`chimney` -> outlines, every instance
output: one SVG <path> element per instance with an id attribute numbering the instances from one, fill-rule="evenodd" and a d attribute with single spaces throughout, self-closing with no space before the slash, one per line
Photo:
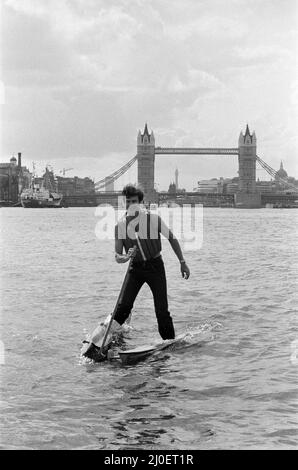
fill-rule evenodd
<path id="1" fill-rule="evenodd" d="M 18 155 L 18 167 L 20 170 L 21 166 L 21 152 L 19 152 Z"/>

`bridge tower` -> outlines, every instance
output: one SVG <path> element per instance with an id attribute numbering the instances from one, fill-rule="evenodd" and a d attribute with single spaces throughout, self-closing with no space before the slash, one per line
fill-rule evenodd
<path id="1" fill-rule="evenodd" d="M 154 175 L 155 153 L 155 140 L 154 135 L 152 130 L 150 135 L 148 129 L 146 122 L 143 134 L 140 130 L 138 133 L 137 140 L 138 184 L 143 191 L 144 195 L 145 202 L 157 202 L 157 194 L 154 188 Z"/>
<path id="2" fill-rule="evenodd" d="M 256 136 L 254 131 L 251 135 L 247 124 L 245 134 L 241 131 L 239 138 L 238 145 L 239 178 L 239 191 L 236 195 L 236 205 L 240 207 L 249 208 L 256 208 L 261 206 L 261 196 L 256 190 Z"/>

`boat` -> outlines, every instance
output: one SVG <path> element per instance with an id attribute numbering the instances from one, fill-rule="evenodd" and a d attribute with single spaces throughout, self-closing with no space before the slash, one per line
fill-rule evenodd
<path id="1" fill-rule="evenodd" d="M 37 178 L 35 174 L 35 167 L 33 163 L 33 176 L 32 181 L 30 187 L 23 190 L 20 196 L 20 200 L 22 207 L 27 208 L 58 208 L 62 207 L 61 203 L 63 195 L 57 192 L 55 186 L 57 186 L 52 170 L 51 172 L 47 167 L 43 178 Z M 45 188 L 45 180 L 47 186 Z"/>
<path id="2" fill-rule="evenodd" d="M 21 203 L 22 207 L 27 208 L 61 208 L 62 195 L 53 191 L 44 188 L 37 185 L 33 184 L 31 188 L 25 189 L 21 194 Z"/>

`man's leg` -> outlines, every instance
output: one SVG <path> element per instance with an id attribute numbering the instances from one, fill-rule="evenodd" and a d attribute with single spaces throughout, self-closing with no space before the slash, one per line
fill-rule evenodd
<path id="1" fill-rule="evenodd" d="M 152 269 L 146 276 L 146 280 L 153 294 L 155 310 L 157 319 L 159 332 L 162 339 L 175 339 L 175 332 L 172 319 L 169 311 L 168 310 L 167 287 L 166 276 L 164 266 L 162 259 L 152 260 Z"/>
<path id="2" fill-rule="evenodd" d="M 144 283 L 144 279 L 138 277 L 134 271 L 132 270 L 129 275 L 128 281 L 121 300 L 117 308 L 114 318 L 115 321 L 122 325 L 126 320 L 128 318 L 133 307 L 134 302 L 137 296 L 139 291 Z"/>

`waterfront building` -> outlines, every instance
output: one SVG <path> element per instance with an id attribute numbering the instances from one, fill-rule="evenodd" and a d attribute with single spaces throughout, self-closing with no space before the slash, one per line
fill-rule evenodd
<path id="1" fill-rule="evenodd" d="M 44 174 L 42 178 L 41 177 L 43 184 L 44 188 L 50 190 L 48 191 L 53 191 L 58 192 L 57 183 L 57 179 L 54 174 L 54 172 L 47 167 Z M 35 183 L 37 183 L 37 179 L 36 178 Z"/>
<path id="2" fill-rule="evenodd" d="M 288 178 L 288 174 L 287 173 L 284 169 L 283 167 L 283 163 L 282 160 L 280 164 L 280 168 L 276 173 L 275 180 L 278 181 L 280 177 L 281 178 L 286 179 Z"/>
<path id="3" fill-rule="evenodd" d="M 175 182 L 171 182 L 169 186 L 169 188 L 167 192 L 169 194 L 180 196 L 185 194 L 186 192 L 185 188 L 182 188 L 178 189 Z M 163 191 L 159 192 L 162 193 L 163 193 Z"/>
<path id="4" fill-rule="evenodd" d="M 210 194 L 228 194 L 226 195 L 237 194 L 239 191 L 239 177 L 232 178 L 213 178 L 209 180 L 204 180 L 198 181 L 198 185 L 194 191 L 199 193 Z M 274 180 L 268 181 L 260 181 L 259 178 L 256 182 L 255 187 L 256 192 L 260 194 L 266 194 L 270 193 L 274 194 L 280 194 L 284 192 L 289 192 L 289 189 L 287 189 L 287 185 L 278 179 L 281 178 L 285 179 L 298 187 L 298 181 L 291 177 L 288 177 L 286 172 L 283 167 L 282 162 L 280 169 L 277 173 L 277 175 Z"/>
<path id="5" fill-rule="evenodd" d="M 32 174 L 27 167 L 23 166 L 22 166 L 19 174 L 18 183 L 18 194 L 20 195 L 24 189 L 31 187 L 32 179 Z"/>
<path id="6" fill-rule="evenodd" d="M 83 178 L 80 178 L 76 176 L 71 178 L 57 176 L 57 191 L 65 196 L 70 196 L 82 194 L 94 194 L 95 190 L 94 181 L 87 177 Z"/>
<path id="7" fill-rule="evenodd" d="M 226 183 L 225 189 L 225 193 L 228 194 L 236 194 L 234 193 L 238 192 L 239 186 L 238 182 L 236 182 L 230 181 Z"/>
<path id="8" fill-rule="evenodd" d="M 176 184 L 173 182 L 171 182 L 169 186 L 168 193 L 170 194 L 174 194 L 172 195 L 176 194 L 177 190 Z"/>
<path id="9" fill-rule="evenodd" d="M 278 186 L 275 181 L 261 181 L 258 179 L 256 183 L 256 191 L 262 194 L 267 193 L 276 193 L 278 190 Z"/>
<path id="10" fill-rule="evenodd" d="M 195 192 L 208 194 L 212 193 L 221 194 L 223 193 L 224 182 L 223 178 L 217 179 L 218 178 L 213 178 L 209 180 L 204 180 L 198 181 L 198 185 Z"/>
<path id="11" fill-rule="evenodd" d="M 19 197 L 23 189 L 29 188 L 31 184 L 32 175 L 26 166 L 22 166 L 21 158 L 21 154 L 19 151 L 18 156 L 18 160 L 13 156 L 8 163 L 0 163 L 0 201 L 10 204 L 15 204 L 19 201 Z"/>

